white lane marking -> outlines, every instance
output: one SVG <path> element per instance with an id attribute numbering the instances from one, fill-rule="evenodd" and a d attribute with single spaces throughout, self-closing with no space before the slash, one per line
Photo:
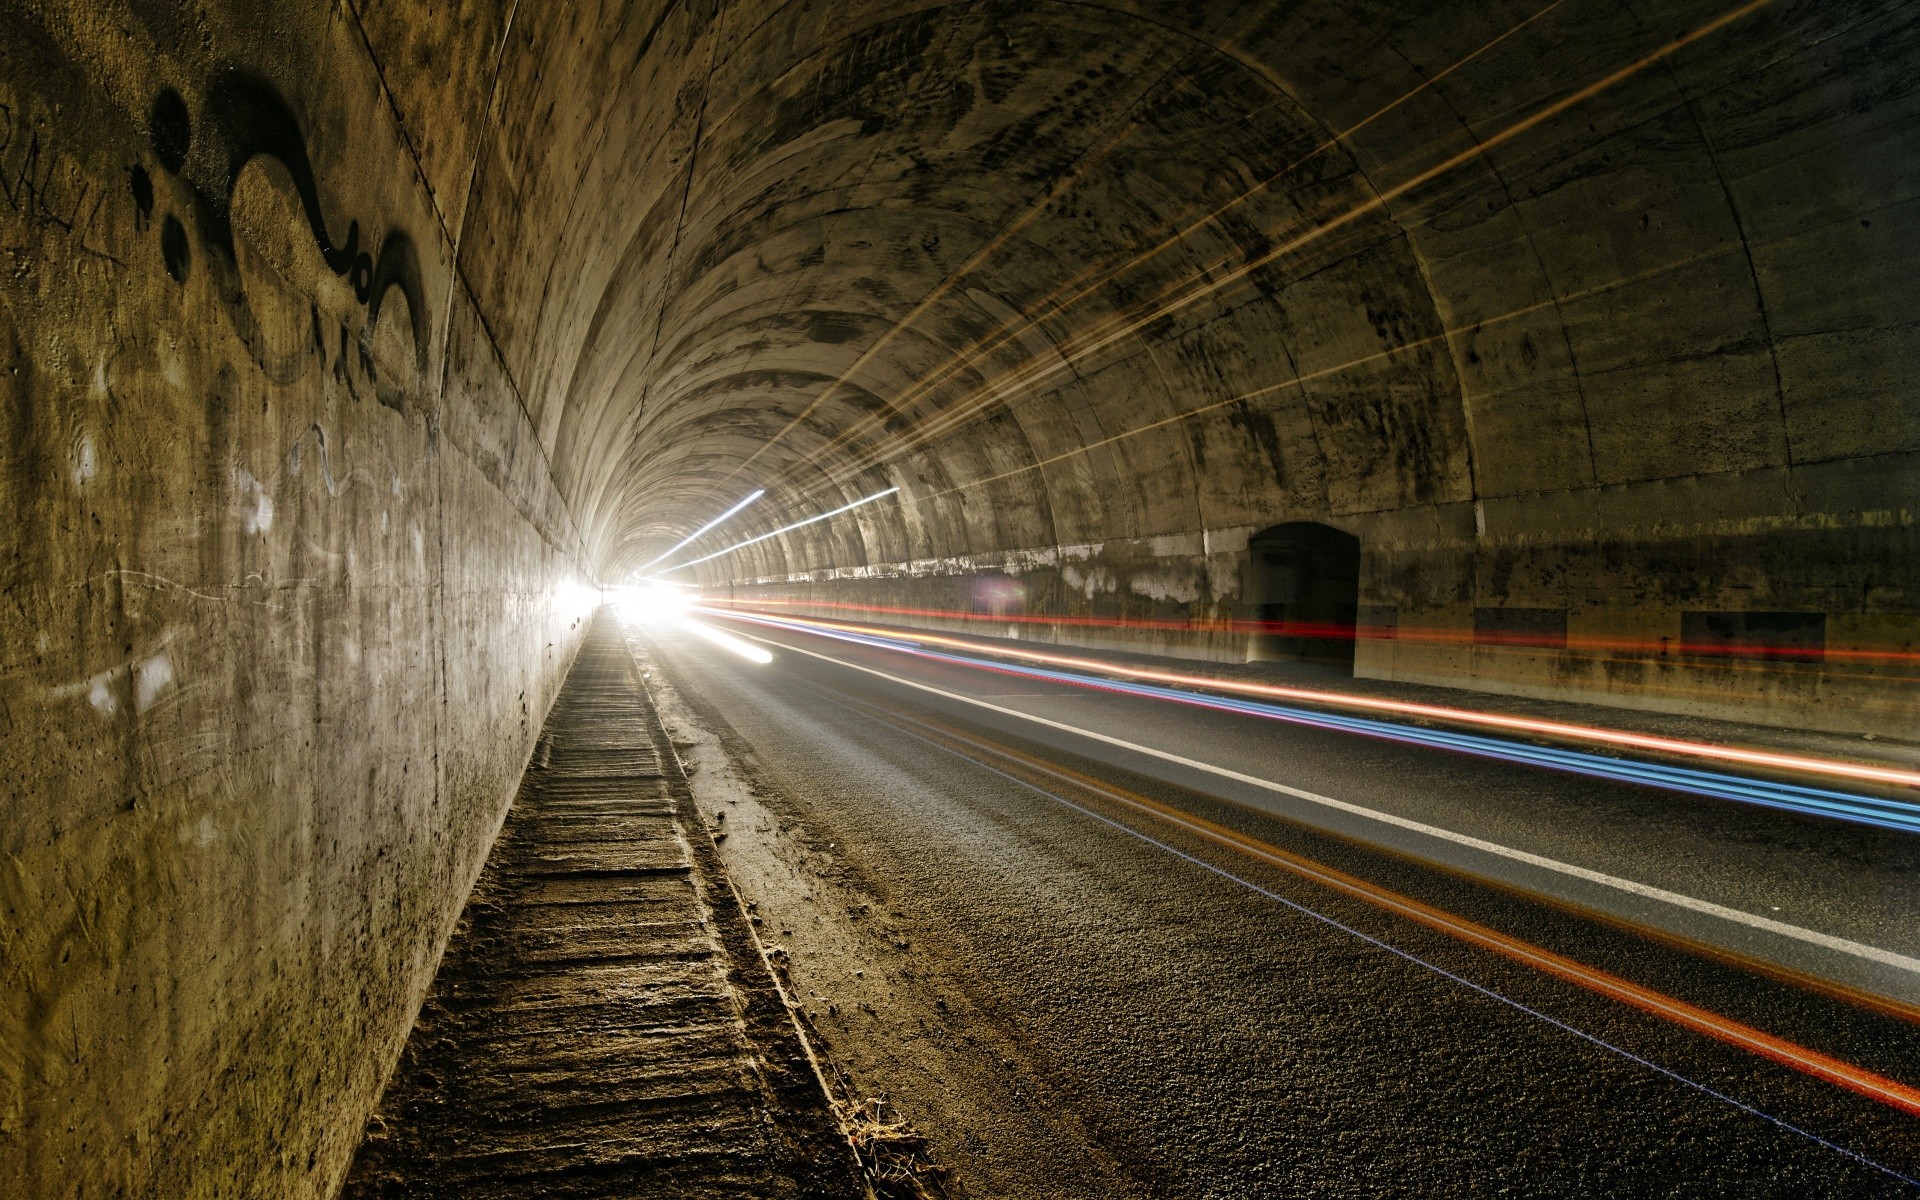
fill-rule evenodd
<path id="1" fill-rule="evenodd" d="M 1920 959 L 1738 910 L 1693 897 L 1585 868 L 1251 775 L 893 675 L 889 673 L 741 631 L 741 636 L 953 700 L 1320 805 L 1642 897 L 1920 975 Z"/>

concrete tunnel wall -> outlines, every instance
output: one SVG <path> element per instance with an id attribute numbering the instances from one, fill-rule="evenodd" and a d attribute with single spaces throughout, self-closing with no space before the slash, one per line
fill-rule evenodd
<path id="1" fill-rule="evenodd" d="M 735 598 L 964 608 L 981 582 L 1017 574 L 1035 613 L 1152 616 L 1193 625 L 1123 644 L 1230 659 L 1245 646 L 1205 622 L 1247 613 L 1247 537 L 1282 521 L 1322 521 L 1359 537 L 1364 621 L 1462 637 L 1367 641 L 1362 673 L 1864 730 L 1910 732 L 1920 579 L 1913 524 L 1920 432 L 1915 392 L 1917 15 L 1910 6 L 1772 1 L 1673 47 L 1736 9 L 1706 2 L 1339 4 L 744 2 L 0 2 L 0 351 L 8 422 L 4 713 L 8 795 L 0 1181 L 21 1194 L 325 1196 L 338 1180 L 577 640 L 583 586 L 623 577 L 758 485 L 770 498 L 700 544 L 705 551 L 890 486 L 901 496 L 698 568 L 700 581 Z M 1822 658 L 1738 665 L 1582 646 L 1677 641 L 1699 613 L 1817 613 Z M 1559 623 L 1568 644 L 1518 650 L 1473 639 L 1516 622 Z"/>
<path id="2" fill-rule="evenodd" d="M 178 11 L 168 4 L 0 7 L 0 391 L 5 603 L 0 612 L 5 857 L 0 876 L 0 1193 L 9 1196 L 300 1197 L 334 1192 L 501 819 L 581 632 L 592 571 L 581 536 L 470 291 L 453 271 L 462 207 L 428 186 L 352 13 L 338 7 L 278 3 Z M 486 103 L 481 95 L 443 129 L 455 154 L 470 159 Z"/>

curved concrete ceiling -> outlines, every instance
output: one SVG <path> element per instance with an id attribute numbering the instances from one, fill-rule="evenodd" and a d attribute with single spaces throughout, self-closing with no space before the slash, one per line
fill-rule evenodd
<path id="1" fill-rule="evenodd" d="M 893 501 L 700 567 L 708 580 L 1314 519 L 1351 523 L 1390 513 L 1455 530 L 1474 499 L 1590 495 L 1652 481 L 1718 476 L 1913 448 L 1920 421 L 1880 422 L 1882 384 L 1904 354 L 1888 347 L 1886 315 L 1912 312 L 1908 283 L 1831 271 L 1836 256 L 1869 262 L 1890 232 L 1863 215 L 1910 193 L 1887 157 L 1899 130 L 1846 97 L 1899 79 L 1898 8 L 1573 2 L 1418 6 L 1052 3 L 521 6 L 514 11 L 466 200 L 465 138 L 427 146 L 422 163 L 457 231 L 459 261 L 605 577 L 621 577 L 759 486 L 770 496 L 700 544 L 705 551 L 896 485 Z M 367 18 L 408 128 L 435 123 L 437 107 L 481 98 L 432 89 L 438 55 L 406 51 L 449 32 L 427 11 Z"/>

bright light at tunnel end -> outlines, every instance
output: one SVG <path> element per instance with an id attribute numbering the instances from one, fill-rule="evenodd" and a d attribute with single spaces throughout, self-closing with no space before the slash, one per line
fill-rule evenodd
<path id="1" fill-rule="evenodd" d="M 549 594 L 553 610 L 569 623 L 577 621 L 591 614 L 605 602 L 606 594 L 600 587 L 588 581 L 576 579 L 569 579 L 556 584 Z"/>
<path id="2" fill-rule="evenodd" d="M 608 602 L 613 605 L 618 615 L 631 624 L 641 626 L 671 624 L 683 619 L 698 597 L 698 589 L 689 585 L 650 582 L 608 589 Z"/>
<path id="3" fill-rule="evenodd" d="M 690 615 L 699 598 L 699 590 L 696 586 L 661 582 L 650 582 L 608 589 L 608 601 L 622 620 L 631 626 L 650 629 L 673 629 L 691 633 L 749 661 L 764 665 L 772 662 L 775 656 L 758 645 L 694 619 Z"/>

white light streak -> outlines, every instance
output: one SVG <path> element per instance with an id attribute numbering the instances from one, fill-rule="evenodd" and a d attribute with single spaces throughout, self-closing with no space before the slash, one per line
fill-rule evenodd
<path id="1" fill-rule="evenodd" d="M 750 642 L 700 622 L 684 618 L 679 624 L 682 628 L 742 657 L 763 665 L 771 663 L 774 657 L 770 652 Z"/>
<path id="2" fill-rule="evenodd" d="M 793 523 L 694 560 L 663 569 L 659 574 L 680 570 L 716 558 L 734 551 L 849 511 L 898 492 L 899 487 L 891 487 L 822 514 Z"/>
<path id="3" fill-rule="evenodd" d="M 756 489 L 749 495 L 654 559 L 636 569 L 636 575 L 671 556 L 704 534 L 728 519 L 765 494 L 764 489 Z"/>

